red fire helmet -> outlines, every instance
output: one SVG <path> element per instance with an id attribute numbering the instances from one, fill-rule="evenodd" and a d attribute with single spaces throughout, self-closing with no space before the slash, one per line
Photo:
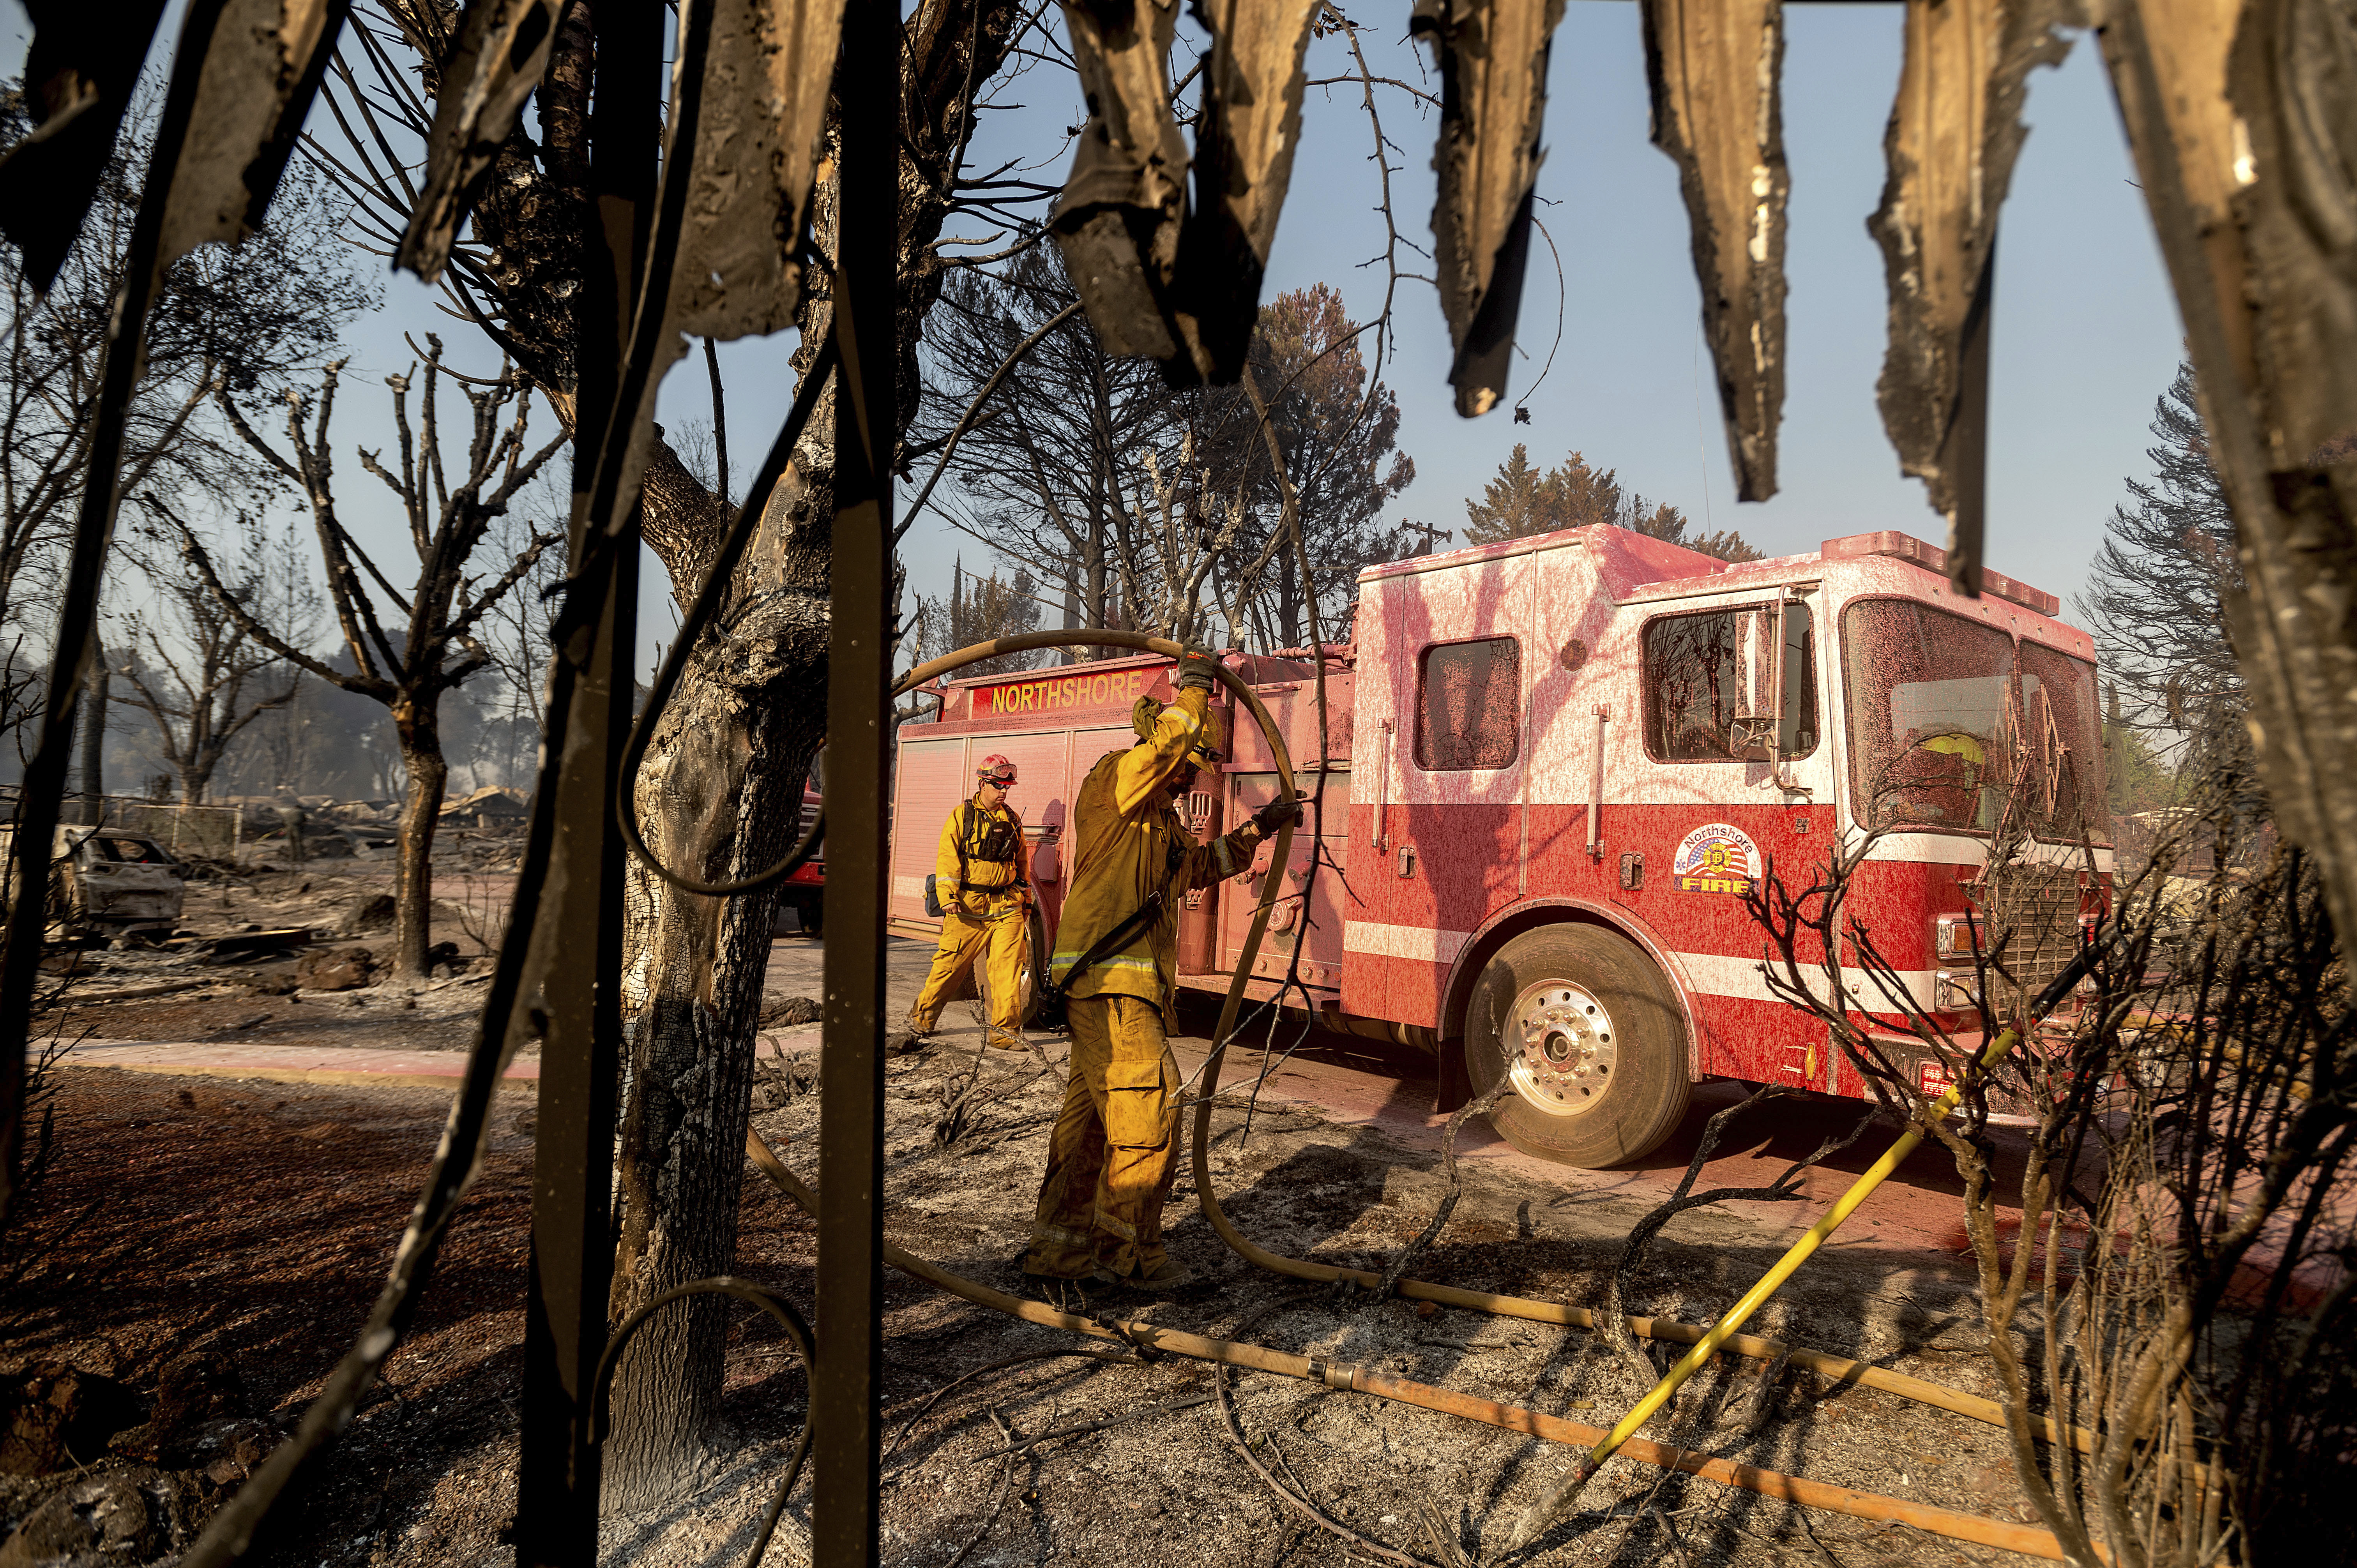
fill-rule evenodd
<path id="1" fill-rule="evenodd" d="M 977 767 L 977 776 L 983 782 L 1004 787 L 1012 786 L 1017 780 L 1017 771 L 1015 764 L 1004 755 L 993 754 L 985 757 Z"/>

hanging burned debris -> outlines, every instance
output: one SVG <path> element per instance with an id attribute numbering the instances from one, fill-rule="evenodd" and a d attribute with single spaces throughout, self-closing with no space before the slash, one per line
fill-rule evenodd
<path id="1" fill-rule="evenodd" d="M 1167 63 L 1179 9 L 1177 0 L 1099 5 L 1083 2 L 1065 7 L 1075 65 L 1091 113 L 1049 229 L 1099 334 L 1117 356 L 1154 359 L 1180 383 L 1200 379 L 1178 292 L 1178 251 L 1187 210 L 1187 154 L 1172 112 Z"/>
<path id="2" fill-rule="evenodd" d="M 1232 385 L 1242 373 L 1260 311 L 1263 280 L 1299 141 L 1306 51 L 1312 32 L 1327 9 L 1322 0 L 1215 0 L 1205 13 L 1213 36 L 1209 81 L 1196 146 L 1207 192 L 1188 222 L 1181 267 L 1192 291 L 1199 362 L 1208 381 Z"/>
<path id="3" fill-rule="evenodd" d="M 2069 0 L 1964 0 L 1950 5 L 1909 4 L 1901 77 L 1885 141 L 1888 176 L 1880 206 L 1867 225 L 1884 251 L 1889 301 L 1889 343 L 1877 400 L 1905 473 L 1924 479 L 1931 506 L 1949 521 L 1949 575 L 1955 590 L 1970 597 L 1980 593 L 1985 525 L 1989 345 L 1998 215 L 2026 131 L 2019 119 L 2031 68 L 2060 64 L 2070 46 L 2059 29 L 2074 16 Z"/>
<path id="4" fill-rule="evenodd" d="M 430 128 L 425 174 L 413 199 L 410 220 L 396 253 L 397 263 L 430 282 L 438 277 L 461 227 L 492 175 L 494 164 L 547 70 L 563 0 L 506 0 L 467 7 Z"/>
<path id="5" fill-rule="evenodd" d="M 1652 98 L 1654 142 L 1677 163 L 1692 230 L 1695 266 L 1702 291 L 1704 335 L 1710 346 L 1739 500 L 1765 501 L 1777 492 L 1777 433 L 1784 393 L 1786 206 L 1791 190 L 1781 132 L 1782 13 L 1778 0 L 1645 0 L 1641 14 Z"/>
<path id="6" fill-rule="evenodd" d="M 1439 184 L 1432 222 L 1438 290 L 1456 354 L 1449 377 L 1459 414 L 1471 418 L 1489 413 L 1504 397 L 1529 245 L 1552 34 L 1562 16 L 1565 0 L 1420 0 L 1411 18 L 1411 31 L 1432 48 L 1442 83 L 1441 125 L 1434 163 Z"/>
<path id="7" fill-rule="evenodd" d="M 1211 39 L 1196 157 L 1190 162 L 1173 106 L 1168 62 L 1179 7 L 1175 0 L 1117 5 L 1078 0 L 1064 8 L 1091 114 L 1049 227 L 1098 333 L 1116 354 L 1157 360 L 1173 385 L 1232 384 L 1242 373 L 1265 265 L 1299 138 L 1305 55 L 1313 27 L 1340 13 L 1322 0 L 1259 6 L 1226 0 L 1205 15 Z M 1433 216 L 1439 294 L 1457 355 L 1450 377 L 1460 414 L 1480 416 L 1504 395 L 1530 238 L 1550 40 L 1565 0 L 1426 0 L 1415 9 L 1411 30 L 1432 47 L 1442 80 L 1438 196 Z"/>

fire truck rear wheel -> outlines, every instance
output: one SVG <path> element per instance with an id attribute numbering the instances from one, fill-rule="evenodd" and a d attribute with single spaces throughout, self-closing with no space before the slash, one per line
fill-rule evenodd
<path id="1" fill-rule="evenodd" d="M 1508 941 L 1483 969 L 1469 998 L 1464 1044 L 1469 1076 L 1477 1099 L 1505 1079 L 1512 1084 L 1489 1119 L 1501 1136 L 1526 1154 L 1583 1168 L 1602 1169 L 1632 1162 L 1652 1150 L 1677 1127 L 1691 1095 L 1684 1022 L 1675 990 L 1662 971 L 1635 944 L 1602 927 L 1566 923 L 1530 930 Z"/>

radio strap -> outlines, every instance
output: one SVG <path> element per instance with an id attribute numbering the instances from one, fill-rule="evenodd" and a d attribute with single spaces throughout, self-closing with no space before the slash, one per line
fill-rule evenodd
<path id="1" fill-rule="evenodd" d="M 1054 1026 L 1061 1026 L 1070 987 L 1086 971 L 1122 950 L 1141 932 L 1151 928 L 1164 908 L 1170 878 L 1184 857 L 1184 850 L 1175 843 L 1170 848 L 1162 882 L 1141 907 L 1090 947 L 1067 972 L 1062 980 L 1048 986 L 1039 993 L 1035 1008 L 1035 1017 Z"/>

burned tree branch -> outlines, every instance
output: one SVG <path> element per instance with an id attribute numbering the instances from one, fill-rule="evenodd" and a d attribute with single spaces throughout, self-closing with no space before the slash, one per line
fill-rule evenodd
<path id="1" fill-rule="evenodd" d="M 219 398 L 243 439 L 303 489 L 350 671 L 302 651 L 283 630 L 264 627 L 223 582 L 194 531 L 159 500 L 147 503 L 178 531 L 181 551 L 222 613 L 257 642 L 319 678 L 387 707 L 408 778 L 400 827 L 394 970 L 407 979 L 424 978 L 430 944 L 431 851 L 447 775 L 438 716 L 442 697 L 491 662 L 472 634 L 486 614 L 529 577 L 554 535 L 534 532 L 479 591 L 466 570 L 515 493 L 565 447 L 563 435 L 535 450 L 526 441 L 531 390 L 516 368 L 505 364 L 497 377 L 459 379 L 471 415 L 463 466 L 453 470 L 437 406 L 443 344 L 429 334 L 419 403 L 413 418 L 408 374 L 387 376 L 399 448 L 396 466 L 363 450 L 361 461 L 400 501 L 418 563 L 415 583 L 403 593 L 354 537 L 339 514 L 333 482 L 331 417 L 340 362 L 327 368 L 313 416 L 310 400 L 288 395 L 289 457 L 279 453 L 247 425 L 225 393 Z M 397 639 L 382 616 L 370 581 L 402 618 Z"/>
<path id="2" fill-rule="evenodd" d="M 1461 1176 L 1455 1153 L 1456 1140 L 1464 1124 L 1476 1115 L 1487 1115 L 1495 1110 L 1501 1096 L 1512 1091 L 1512 1079 L 1504 1077 L 1486 1093 L 1468 1102 L 1452 1115 L 1443 1133 L 1442 1161 L 1448 1187 L 1431 1220 L 1386 1268 L 1373 1290 L 1373 1299 L 1380 1300 L 1392 1296 L 1418 1258 L 1430 1246 L 1453 1214 L 1462 1194 Z"/>

